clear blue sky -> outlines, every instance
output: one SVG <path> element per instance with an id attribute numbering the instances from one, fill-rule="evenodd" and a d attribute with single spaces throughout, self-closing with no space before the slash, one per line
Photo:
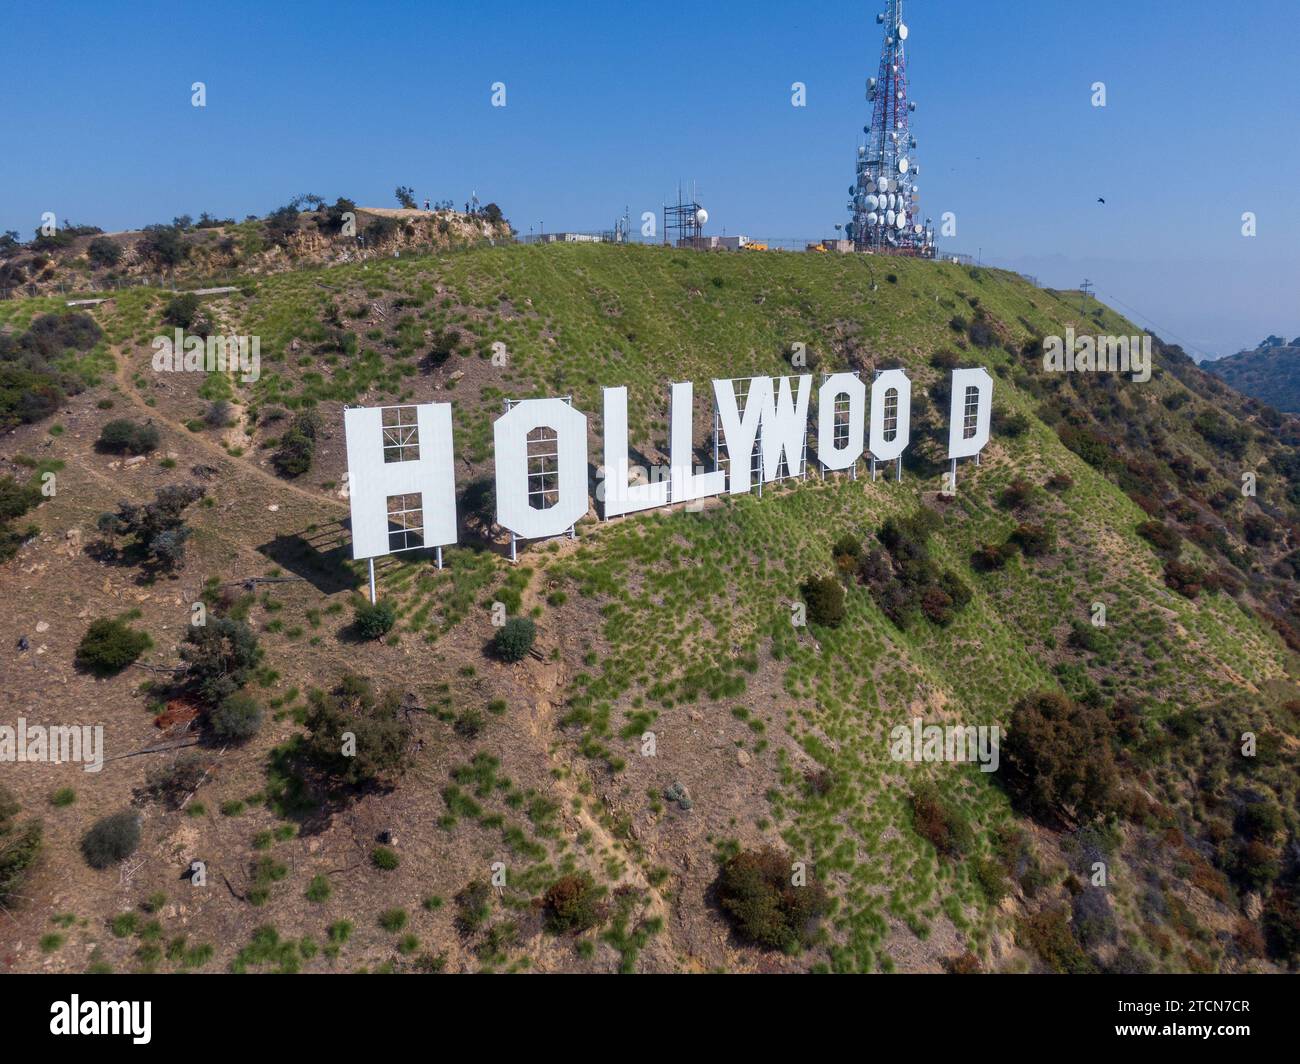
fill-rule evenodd
<path id="1" fill-rule="evenodd" d="M 879 61 L 878 4 L 844 0 L 730 0 L 692 5 L 564 0 L 473 2 L 77 3 L 6 0 L 0 14 L 0 227 L 30 237 L 43 211 L 114 231 L 205 210 L 225 217 L 267 212 L 302 192 L 392 206 L 394 185 L 411 184 L 420 198 L 497 201 L 518 229 L 607 228 L 623 210 L 657 210 L 679 180 L 696 180 L 714 232 L 817 238 L 842 221 L 857 140 L 868 113 L 862 86 Z M 1300 16 L 1296 0 L 1031 0 L 908 0 L 910 63 L 925 214 L 957 213 L 959 234 L 945 245 L 1035 274 L 1048 284 L 1074 287 L 1087 275 L 1102 293 L 1152 318 L 1166 335 L 1199 350 L 1225 354 L 1274 333 L 1300 336 L 1300 82 L 1296 74 Z M 1242 212 L 1258 214 L 1259 236 L 1240 236 Z M 207 107 L 190 106 L 193 81 L 207 83 Z M 1094 81 L 1107 83 L 1108 107 L 1090 106 Z M 807 83 L 807 108 L 789 104 L 794 81 Z M 490 85 L 507 86 L 507 107 L 490 107 Z"/>

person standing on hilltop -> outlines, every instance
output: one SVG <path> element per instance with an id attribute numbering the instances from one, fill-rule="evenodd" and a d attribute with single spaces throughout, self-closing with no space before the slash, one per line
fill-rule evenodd
<path id="1" fill-rule="evenodd" d="M 424 209 L 425 213 L 430 211 L 430 200 L 426 197 L 424 204 Z"/>

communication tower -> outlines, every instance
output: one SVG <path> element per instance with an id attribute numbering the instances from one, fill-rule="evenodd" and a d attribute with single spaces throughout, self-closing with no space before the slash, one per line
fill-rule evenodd
<path id="1" fill-rule="evenodd" d="M 872 105 L 871 123 L 864 127 L 865 143 L 858 147 L 855 184 L 849 187 L 851 220 L 845 228 L 857 251 L 934 257 L 934 232 L 929 219 L 922 221 L 916 177 L 920 174 L 915 158 L 917 142 L 911 131 L 911 117 L 917 105 L 909 99 L 906 46 L 911 32 L 903 17 L 904 0 L 887 0 L 886 11 L 877 16 L 877 23 L 883 27 L 884 37 L 878 74 L 866 81 L 866 98 Z"/>

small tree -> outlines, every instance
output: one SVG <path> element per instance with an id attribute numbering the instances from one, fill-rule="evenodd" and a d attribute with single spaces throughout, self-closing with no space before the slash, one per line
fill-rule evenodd
<path id="1" fill-rule="evenodd" d="M 81 848 L 86 861 L 94 868 L 103 869 L 130 856 L 138 846 L 141 834 L 140 818 L 134 811 L 125 810 L 101 819 L 83 837 Z"/>
<path id="2" fill-rule="evenodd" d="M 157 491 L 154 502 L 142 506 L 122 501 L 115 515 L 102 515 L 97 523 L 100 531 L 111 537 L 122 535 L 134 537 L 136 544 L 152 562 L 169 571 L 180 567 L 184 559 L 184 546 L 192 531 L 183 521 L 183 511 L 206 494 L 206 489 L 194 484 L 168 485 Z"/>
<path id="3" fill-rule="evenodd" d="M 415 209 L 417 205 L 413 188 L 408 186 L 398 185 L 395 190 L 395 196 L 401 208 L 408 209 Z"/>
<path id="4" fill-rule="evenodd" d="M 134 630 L 120 619 L 101 618 L 92 622 L 75 651 L 75 659 L 78 666 L 98 675 L 105 676 L 116 674 L 136 660 L 152 645 L 152 641 L 146 633 Z"/>
<path id="5" fill-rule="evenodd" d="M 501 660 L 511 663 L 521 661 L 532 649 L 536 635 L 536 627 L 532 619 L 516 617 L 507 620 L 504 626 L 497 630 L 493 640 L 493 650 Z"/>
<path id="6" fill-rule="evenodd" d="M 260 658 L 257 637 L 244 621 L 226 617 L 210 617 L 205 625 L 189 627 L 179 653 L 187 665 L 188 679 L 203 699 L 217 707 L 243 686 Z"/>

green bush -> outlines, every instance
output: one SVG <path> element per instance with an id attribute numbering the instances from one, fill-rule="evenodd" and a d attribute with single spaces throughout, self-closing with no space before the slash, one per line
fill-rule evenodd
<path id="1" fill-rule="evenodd" d="M 121 247 L 114 241 L 106 237 L 97 237 L 91 240 L 87 248 L 87 257 L 94 266 L 105 268 L 112 268 L 120 262 L 124 254 Z"/>
<path id="2" fill-rule="evenodd" d="M 236 743 L 244 742 L 256 735 L 262 724 L 262 711 L 254 699 L 241 692 L 228 695 L 208 716 L 208 721 L 213 733 L 219 740 Z"/>
<path id="3" fill-rule="evenodd" d="M 808 620 L 815 625 L 830 628 L 838 628 L 845 617 L 845 598 L 843 586 L 837 578 L 829 576 L 809 577 L 801 587 L 801 593 L 807 605 Z"/>
<path id="4" fill-rule="evenodd" d="M 511 663 L 521 661 L 532 649 L 536 636 L 536 627 L 532 619 L 515 617 L 508 620 L 496 633 L 493 640 L 494 653 L 502 660 Z"/>
<path id="5" fill-rule="evenodd" d="M 115 419 L 105 424 L 101 431 L 97 446 L 104 451 L 137 455 L 144 454 L 157 448 L 160 438 L 159 430 L 151 423 L 142 424 L 126 419 Z"/>
<path id="6" fill-rule="evenodd" d="M 723 865 L 716 883 L 718 901 L 741 936 L 761 946 L 789 950 L 813 941 L 819 920 L 829 908 L 829 899 L 822 884 L 809 872 L 804 886 L 794 886 L 792 862 L 788 856 L 768 847 L 760 851 L 741 851 Z"/>
<path id="7" fill-rule="evenodd" d="M 354 623 L 357 633 L 364 638 L 371 640 L 380 638 L 392 629 L 397 619 L 396 607 L 390 599 L 384 599 L 372 604 L 367 599 L 360 599 L 355 602 L 354 613 Z"/>
<path id="8" fill-rule="evenodd" d="M 139 845 L 141 831 L 139 815 L 129 809 L 100 819 L 84 836 L 81 845 L 83 854 L 87 862 L 96 869 L 103 869 L 130 856 Z"/>
<path id="9" fill-rule="evenodd" d="M 180 645 L 180 654 L 187 666 L 187 679 L 205 701 L 217 707 L 244 685 L 261 657 L 257 639 L 250 627 L 242 621 L 227 617 L 209 617 L 206 624 L 188 627 L 185 642 Z"/>
<path id="10" fill-rule="evenodd" d="M 1004 773 L 1000 773 L 1016 805 L 1025 813 L 1049 821 L 1063 816 L 1085 821 L 1113 810 L 1120 781 L 1111 748 L 1111 724 L 1104 709 L 1079 703 L 1055 692 L 1043 692 L 1022 698 L 1013 708 L 1011 724 L 1002 746 Z"/>
<path id="11" fill-rule="evenodd" d="M 314 457 L 317 436 L 320 424 L 318 415 L 311 411 L 306 411 L 296 415 L 280 439 L 279 446 L 272 458 L 273 465 L 282 476 L 297 477 L 307 472 L 311 467 Z"/>
<path id="12" fill-rule="evenodd" d="M 398 712 L 400 700 L 392 691 L 377 699 L 368 680 L 346 673 L 331 693 L 316 691 L 310 693 L 306 725 L 308 732 L 304 748 L 307 758 L 336 784 L 355 785 L 397 779 L 407 768 L 411 724 Z M 350 732 L 355 740 L 355 755 L 344 755 L 344 734 Z"/>
<path id="13" fill-rule="evenodd" d="M 77 648 L 75 656 L 76 663 L 82 668 L 102 676 L 116 674 L 138 659 L 153 643 L 147 634 L 133 629 L 120 619 L 101 618 L 92 622 Z"/>

